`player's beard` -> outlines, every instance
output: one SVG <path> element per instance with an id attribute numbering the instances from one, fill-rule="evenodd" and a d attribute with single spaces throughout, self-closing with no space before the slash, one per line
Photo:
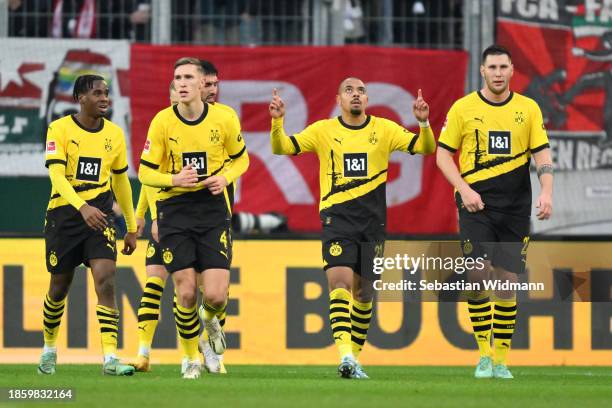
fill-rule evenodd
<path id="1" fill-rule="evenodd" d="M 493 81 L 490 82 L 490 84 L 487 80 L 487 86 L 490 92 L 496 95 L 500 95 L 504 93 L 508 88 L 508 83 L 506 82 L 504 87 L 500 89 L 496 89 Z"/>
<path id="2" fill-rule="evenodd" d="M 362 112 L 363 111 L 359 108 L 351 108 L 350 111 L 351 115 L 356 116 L 360 116 Z"/>

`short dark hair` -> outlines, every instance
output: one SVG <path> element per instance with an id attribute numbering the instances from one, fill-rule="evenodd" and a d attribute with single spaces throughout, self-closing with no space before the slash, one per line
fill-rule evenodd
<path id="1" fill-rule="evenodd" d="M 485 49 L 482 54 L 482 58 L 481 62 L 483 65 L 486 59 L 489 55 L 507 55 L 510 60 L 512 60 L 512 57 L 510 51 L 506 48 L 500 45 L 494 44 Z"/>
<path id="2" fill-rule="evenodd" d="M 201 64 L 199 59 L 192 57 L 182 57 L 177 60 L 174 65 L 174 69 L 178 68 L 180 66 L 187 65 L 191 64 L 196 66 L 197 70 L 202 74 L 204 74 L 204 71 Z"/>
<path id="3" fill-rule="evenodd" d="M 218 77 L 218 71 L 217 69 L 212 62 L 204 60 L 200 60 L 200 63 L 204 72 L 204 75 L 217 75 Z"/>
<path id="4" fill-rule="evenodd" d="M 73 92 L 73 98 L 75 102 L 78 102 L 79 95 L 86 93 L 93 88 L 93 83 L 96 81 L 103 81 L 106 79 L 99 75 L 88 74 L 86 75 L 82 75 L 77 78 L 74 85 Z"/>

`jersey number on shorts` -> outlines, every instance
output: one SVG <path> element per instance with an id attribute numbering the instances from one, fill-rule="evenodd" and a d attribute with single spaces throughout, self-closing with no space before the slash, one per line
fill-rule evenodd
<path id="1" fill-rule="evenodd" d="M 186 152 L 182 154 L 183 162 L 183 166 L 191 165 L 195 169 L 196 169 L 199 176 L 207 175 L 207 156 L 206 152 Z"/>
<path id="2" fill-rule="evenodd" d="M 511 154 L 511 131 L 494 131 L 489 131 L 488 144 L 488 155 L 507 155 Z"/>
<path id="3" fill-rule="evenodd" d="M 79 157 L 77 165 L 77 171 L 76 178 L 79 180 L 99 182 L 100 173 L 101 167 L 101 158 L 83 157 Z"/>
<path id="4" fill-rule="evenodd" d="M 368 171 L 368 166 L 367 153 L 345 153 L 343 157 L 344 171 L 344 177 L 367 177 Z"/>

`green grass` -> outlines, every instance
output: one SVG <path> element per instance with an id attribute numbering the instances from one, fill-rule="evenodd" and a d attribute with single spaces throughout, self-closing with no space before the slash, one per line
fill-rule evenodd
<path id="1" fill-rule="evenodd" d="M 72 387 L 75 391 L 76 401 L 63 404 L 35 404 L 35 406 L 78 406 L 111 408 L 126 407 L 149 408 L 154 406 L 207 408 L 247 406 L 260 408 L 277 407 L 296 408 L 300 407 L 319 408 L 330 406 L 339 407 L 459 407 L 516 408 L 549 407 L 597 407 L 608 406 L 612 400 L 612 367 L 516 367 L 512 369 L 515 380 L 476 380 L 472 378 L 473 367 L 365 367 L 371 379 L 366 381 L 344 380 L 337 377 L 335 366 L 229 366 L 230 375 L 222 376 L 203 375 L 199 380 L 186 381 L 180 378 L 179 367 L 174 365 L 156 365 L 151 373 L 137 373 L 132 377 L 103 377 L 99 365 L 59 365 L 56 376 L 36 375 L 36 365 L 0 365 L 0 387 L 23 388 L 57 388 Z M 11 406 L 25 406 L 19 402 Z"/>

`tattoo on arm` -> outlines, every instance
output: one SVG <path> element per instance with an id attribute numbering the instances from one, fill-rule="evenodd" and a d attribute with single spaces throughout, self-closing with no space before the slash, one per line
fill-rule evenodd
<path id="1" fill-rule="evenodd" d="M 553 166 L 550 164 L 544 164 L 537 168 L 537 172 L 538 178 L 542 178 L 540 177 L 544 174 L 553 174 Z"/>

